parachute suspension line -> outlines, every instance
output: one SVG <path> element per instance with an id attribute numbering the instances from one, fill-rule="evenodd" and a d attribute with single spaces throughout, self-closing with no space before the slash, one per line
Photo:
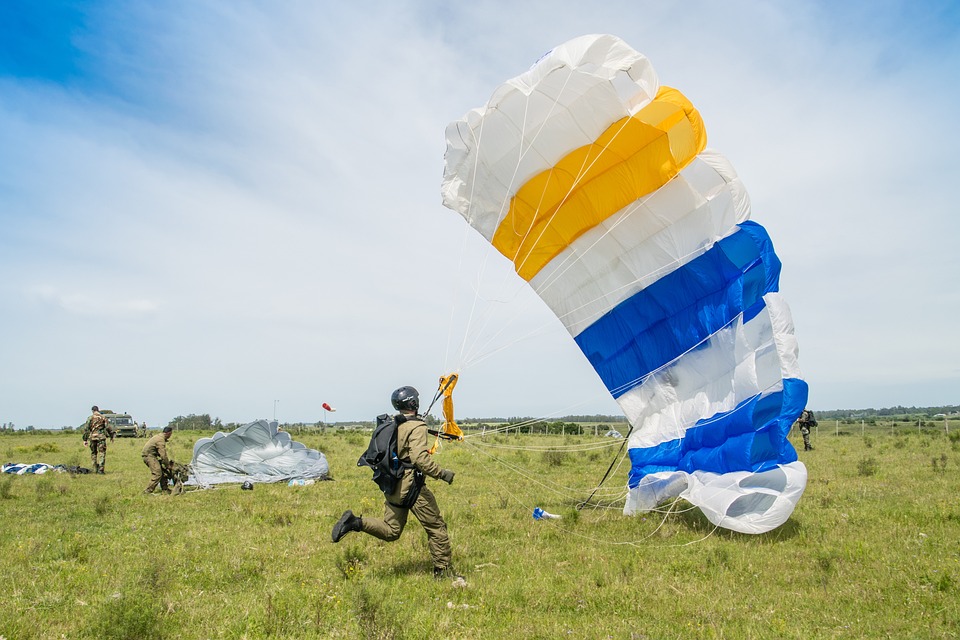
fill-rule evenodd
<path id="1" fill-rule="evenodd" d="M 462 364 L 467 338 L 470 334 L 470 329 L 475 315 L 478 296 L 476 287 L 463 335 L 460 341 L 457 368 Z M 475 154 L 472 170 L 470 199 L 467 213 L 470 217 L 476 185 L 476 176 L 479 159 L 479 154 Z M 480 271 L 477 275 L 478 285 L 482 280 L 482 275 L 486 268 L 488 257 L 486 251 L 481 261 Z M 485 120 L 481 120 L 479 135 L 474 137 L 475 145 L 478 150 L 483 138 L 483 129 L 485 125 Z M 451 302 L 451 320 L 454 316 L 456 308 L 456 298 Z M 464 228 L 463 247 L 467 245 L 468 229 Z M 449 337 L 452 332 L 453 322 L 451 322 L 448 331 L 448 347 L 449 345 Z M 462 258 L 464 251 L 461 251 L 460 263 L 462 266 Z M 445 368 L 449 368 L 450 362 L 445 363 Z M 473 128 L 469 130 L 473 135 Z M 461 269 L 458 274 L 462 273 Z"/>
<path id="2" fill-rule="evenodd" d="M 565 533 L 587 541 L 614 546 L 631 546 L 641 548 L 649 548 L 651 545 L 641 544 L 658 533 L 665 524 L 667 520 L 676 510 L 679 500 L 674 500 L 666 510 L 654 511 L 664 514 L 656 528 L 642 538 L 636 540 L 618 541 L 589 535 L 564 527 L 562 520 L 543 520 L 544 526 L 551 526 Z M 522 510 L 528 512 L 532 512 L 532 504 L 520 497 L 509 487 L 494 477 L 494 482 L 519 505 Z M 519 469 L 500 459 L 490 456 L 493 461 L 502 466 L 521 475 L 538 484 L 542 484 L 535 479 L 522 473 Z M 705 538 L 680 545 L 652 545 L 658 547 L 678 547 L 698 543 L 710 536 L 716 529 L 706 536 Z M 593 510 L 600 508 L 594 505 Z M 478 449 L 477 453 L 485 453 Z M 607 509 L 613 507 L 608 505 Z"/>
<path id="3" fill-rule="evenodd" d="M 633 429 L 632 423 L 627 433 L 623 440 L 620 449 L 608 468 L 602 479 L 601 479 L 596 488 L 587 499 L 576 506 L 577 510 L 582 510 L 582 508 L 592 500 L 597 491 L 603 484 L 609 476 L 614 467 L 615 463 L 620 459 L 623 454 L 623 450 Z"/>
<path id="4" fill-rule="evenodd" d="M 559 98 L 567 90 L 571 76 L 567 76 L 557 98 L 553 100 L 547 113 L 525 147 L 521 142 L 525 139 L 529 118 L 530 96 L 526 96 L 520 138 L 521 144 L 518 148 L 518 154 L 506 193 L 510 193 L 518 179 L 518 172 L 523 160 L 535 144 L 548 122 L 552 113 L 558 108 Z M 468 354 L 466 344 L 475 313 L 478 295 L 476 293 L 470 315 L 470 322 L 462 343 L 460 365 L 465 369 L 468 363 L 479 361 L 475 358 L 483 357 L 488 353 L 490 345 L 509 328 L 516 318 L 520 317 L 520 310 L 509 320 L 501 326 L 498 332 L 481 343 L 476 341 L 469 352 L 479 354 L 473 357 Z M 477 152 L 474 156 L 472 171 L 475 178 L 479 161 L 479 152 L 485 119 L 482 119 L 480 125 L 480 137 L 475 139 Z M 508 211 L 509 198 L 502 200 L 497 219 L 497 227 L 502 222 Z M 490 254 L 484 253 L 481 270 L 478 276 L 478 289 L 486 269 Z M 528 335 L 517 339 L 513 344 L 540 333 L 540 328 Z M 514 298 L 520 292 L 526 283 L 521 280 L 515 289 Z M 482 330 L 491 321 L 491 315 L 487 314 Z M 471 180 L 472 189 L 476 189 L 476 180 Z M 473 202 L 473 191 L 471 191 L 470 207 Z M 542 328 L 548 328 L 549 324 L 545 323 Z M 485 335 L 482 331 L 477 336 Z M 526 304 L 532 304 L 532 300 Z"/>
<path id="5" fill-rule="evenodd" d="M 591 489 L 583 489 L 554 485 L 546 483 L 537 478 L 526 470 L 516 465 L 510 463 L 486 451 L 469 441 L 464 441 L 476 452 L 482 454 L 491 460 L 517 474 L 521 476 L 530 482 L 567 500 L 572 500 L 574 495 L 585 493 Z"/>
<path id="6" fill-rule="evenodd" d="M 550 218 L 540 231 L 537 241 L 540 239 L 549 227 L 563 205 L 579 184 L 581 180 L 593 166 L 609 148 L 609 146 L 620 134 L 625 129 L 627 121 L 625 120 L 618 130 L 596 156 L 593 160 L 588 162 L 588 158 L 585 156 L 577 175 L 572 184 Z M 480 347 L 480 355 L 475 358 L 461 360 L 465 367 L 467 362 L 475 363 L 489 354 L 493 353 L 506 347 L 539 334 L 540 328 L 525 336 L 518 337 L 511 345 L 505 345 L 496 350 L 489 351 L 489 345 L 493 343 L 510 325 L 509 321 L 495 334 L 487 339 Z M 517 170 L 526 151 L 522 151 L 518 159 L 511 182 L 510 188 L 512 188 L 517 176 Z M 507 210 L 506 200 L 502 203 L 498 221 L 498 225 L 502 220 Z M 564 270 L 568 269 L 584 258 L 578 254 Z M 524 233 L 521 243 L 527 239 L 533 226 L 533 218 L 531 218 L 531 226 Z M 517 270 L 521 269 L 523 265 L 529 257 L 529 253 L 524 259 L 522 263 L 516 267 Z M 525 130 L 527 120 L 525 111 L 523 130 Z M 551 110 L 557 105 L 556 99 L 551 106 Z M 541 193 L 541 200 L 546 192 L 546 187 Z M 536 139 L 536 135 L 530 143 L 531 148 Z M 553 278 L 552 282 L 556 282 L 556 278 L 563 274 L 561 273 Z M 543 328 L 549 327 L 551 325 L 544 323 Z M 547 119 L 544 119 L 544 124 L 541 124 L 541 131 Z M 631 210 L 639 210 L 639 205 Z M 535 289 L 538 294 L 543 288 L 539 290 Z M 565 81 L 564 89 L 567 87 Z M 529 97 L 526 103 L 529 104 Z M 604 235 L 610 232 L 609 229 Z M 518 314 L 513 317 L 520 317 Z M 515 234 L 518 229 L 514 229 Z"/>

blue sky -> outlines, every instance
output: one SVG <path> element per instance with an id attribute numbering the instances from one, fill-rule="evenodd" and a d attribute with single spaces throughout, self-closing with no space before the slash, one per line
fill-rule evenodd
<path id="1" fill-rule="evenodd" d="M 462 325 L 484 248 L 439 201 L 446 124 L 485 102 L 497 84 L 520 73 L 554 45 L 584 33 L 615 33 L 650 58 L 663 84 L 681 88 L 705 117 L 710 145 L 730 158 L 751 194 L 754 219 L 768 228 L 784 264 L 781 289 L 793 311 L 813 409 L 960 403 L 960 307 L 956 170 L 960 13 L 953 2 L 774 3 L 770 2 L 472 2 L 371 2 L 360 5 L 307 2 L 13 2 L 0 3 L 0 361 L 0 423 L 54 427 L 82 422 L 91 404 L 127 411 L 155 426 L 192 412 L 240 422 L 276 415 L 282 421 L 316 421 L 324 401 L 338 408 L 337 420 L 367 419 L 387 409 L 390 390 L 411 383 L 428 395 L 444 370 L 458 366 L 459 341 L 492 338 L 483 360 L 461 372 L 457 412 L 467 416 L 617 413 L 617 408 L 558 321 L 518 286 L 503 262 L 491 259 L 478 300 L 493 311 L 487 327 Z"/>

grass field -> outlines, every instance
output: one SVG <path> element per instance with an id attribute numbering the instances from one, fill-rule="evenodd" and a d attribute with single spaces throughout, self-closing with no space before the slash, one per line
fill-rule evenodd
<path id="1" fill-rule="evenodd" d="M 960 424 L 953 431 L 879 426 L 832 428 L 822 423 L 811 452 L 799 454 L 809 469 L 809 487 L 789 522 L 771 533 L 752 537 L 716 529 L 682 501 L 643 517 L 623 517 L 616 502 L 627 473 L 619 467 L 601 491 L 611 507 L 576 510 L 573 505 L 600 479 L 617 452 L 618 441 L 590 436 L 497 436 L 443 447 L 437 462 L 458 472 L 453 486 L 431 483 L 450 529 L 456 566 L 468 581 L 466 589 L 433 579 L 423 531 L 412 517 L 401 540 L 390 545 L 355 533 L 332 545 L 329 530 L 344 509 L 380 516 L 381 495 L 356 460 L 366 445 L 366 434 L 342 432 L 296 436 L 328 457 L 334 480 L 301 487 L 258 485 L 252 493 L 229 486 L 172 497 L 141 495 L 149 475 L 138 454 L 144 440 L 117 440 L 108 451 L 107 476 L 0 476 L 0 565 L 3 577 L 0 635 L 7 640 L 34 638 L 606 638 L 960 638 Z M 90 466 L 77 434 L 0 435 L 2 460 Z M 176 459 L 186 462 L 199 433 L 177 432 L 169 445 Z M 562 520 L 533 520 L 533 506 L 562 515 Z"/>

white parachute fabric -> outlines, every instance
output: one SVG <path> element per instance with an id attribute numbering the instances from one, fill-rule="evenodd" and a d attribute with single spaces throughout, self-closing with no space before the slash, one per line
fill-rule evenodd
<path id="1" fill-rule="evenodd" d="M 242 483 L 246 481 L 257 483 L 270 483 L 298 479 L 319 479 L 327 477 L 330 469 L 326 459 L 322 453 L 293 440 L 288 432 L 278 430 L 276 422 L 260 420 L 242 426 L 229 433 L 217 432 L 212 438 L 202 438 L 195 444 L 191 464 L 191 477 L 186 484 L 205 486 L 226 483 Z"/>
<path id="2" fill-rule="evenodd" d="M 648 510 L 664 500 L 681 496 L 698 506 L 712 523 L 737 531 L 760 534 L 782 524 L 791 514 L 805 487 L 807 473 L 786 436 L 807 401 L 807 389 L 797 362 L 797 344 L 789 308 L 779 293 L 780 262 L 767 231 L 751 218 L 751 201 L 735 170 L 721 154 L 706 148 L 706 128 L 698 111 L 678 89 L 661 85 L 650 61 L 611 34 L 578 37 L 551 50 L 524 73 L 500 85 L 486 104 L 447 126 L 446 164 L 441 192 L 444 205 L 457 212 L 505 257 L 559 318 L 633 426 L 627 447 L 631 463 L 625 514 Z"/>

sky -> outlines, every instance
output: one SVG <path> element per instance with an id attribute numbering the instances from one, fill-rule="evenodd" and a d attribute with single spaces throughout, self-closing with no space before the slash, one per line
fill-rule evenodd
<path id="1" fill-rule="evenodd" d="M 960 9 L 953 1 L 757 2 L 376 1 L 362 3 L 286 2 L 7 0 L 0 10 L 0 423 L 47 428 L 82 424 L 94 403 L 159 427 L 178 415 L 201 414 L 240 423 L 268 417 L 287 422 L 370 420 L 389 409 L 389 393 L 401 384 L 417 386 L 428 403 L 442 374 L 458 370 L 457 414 L 468 418 L 620 413 L 572 339 L 495 252 L 440 202 L 446 125 L 486 102 L 496 85 L 521 73 L 552 47 L 584 33 L 613 33 L 649 57 L 663 84 L 680 88 L 707 123 L 708 145 L 730 158 L 751 195 L 754 219 L 768 228 L 782 262 L 781 290 L 793 313 L 811 409 L 960 405 L 960 218 L 956 202 L 960 59 Z"/>

